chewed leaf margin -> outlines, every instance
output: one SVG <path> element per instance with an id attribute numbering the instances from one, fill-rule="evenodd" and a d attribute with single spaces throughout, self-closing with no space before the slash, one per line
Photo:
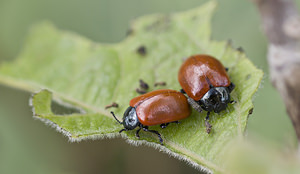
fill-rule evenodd
<path id="1" fill-rule="evenodd" d="M 88 136 L 78 136 L 71 130 L 64 128 L 61 122 L 57 122 L 56 118 L 78 116 L 89 117 L 85 114 L 80 114 L 60 115 L 56 115 L 52 112 L 51 107 L 51 103 L 53 102 L 52 93 L 47 89 L 43 89 L 31 95 L 29 102 L 29 104 L 32 108 L 33 116 L 34 118 L 43 122 L 47 125 L 57 130 L 56 131 L 61 133 L 68 138 L 70 142 L 79 142 L 83 140 L 91 139 L 94 140 L 106 138 L 112 138 L 121 137 L 125 138 L 128 143 L 135 146 L 146 145 L 152 147 L 161 151 L 180 160 L 185 161 L 190 165 L 198 169 L 207 173 L 212 173 L 212 171 L 206 167 L 202 166 L 195 162 L 196 158 L 191 157 L 196 155 L 191 153 L 186 150 L 183 150 L 191 155 L 189 156 L 183 153 L 181 147 L 177 147 L 177 149 L 171 148 L 170 150 L 170 146 L 163 146 L 154 142 L 143 140 L 133 140 L 124 134 L 119 134 L 118 132 L 121 128 L 120 126 L 116 126 L 113 128 L 114 130 L 108 133 L 100 133 L 98 132 Z M 108 125 L 114 125 L 115 121 Z"/>

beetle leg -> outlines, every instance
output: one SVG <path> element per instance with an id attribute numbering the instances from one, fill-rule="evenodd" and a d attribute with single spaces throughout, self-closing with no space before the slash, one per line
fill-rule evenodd
<path id="1" fill-rule="evenodd" d="M 233 100 L 229 102 L 232 104 L 237 103 L 235 102 L 237 101 Z"/>
<path id="2" fill-rule="evenodd" d="M 210 112 L 207 112 L 207 115 L 205 119 L 206 132 L 209 134 L 211 130 L 212 126 L 211 124 L 210 126 L 209 119 Z"/>
<path id="3" fill-rule="evenodd" d="M 141 126 L 136 132 L 136 136 L 139 140 L 140 138 L 139 133 L 141 129 Z"/>
<path id="4" fill-rule="evenodd" d="M 144 131 L 153 133 L 157 135 L 161 144 L 162 146 L 163 144 L 163 139 L 161 138 L 161 134 L 159 134 L 159 132 L 154 130 L 150 130 L 149 131 L 148 126 L 147 126 L 143 127 L 143 129 Z"/>
<path id="5" fill-rule="evenodd" d="M 160 123 L 160 127 L 163 129 L 167 127 L 167 124 L 165 123 L 161 124 Z"/>
<path id="6" fill-rule="evenodd" d="M 167 127 L 170 123 L 174 123 L 179 124 L 181 122 L 177 121 L 172 121 L 174 122 L 164 123 L 159 126 L 163 129 Z"/>
<path id="7" fill-rule="evenodd" d="M 176 121 L 172 121 L 174 122 L 170 122 L 173 123 L 180 124 L 182 122 Z"/>
<path id="8" fill-rule="evenodd" d="M 186 94 L 186 92 L 182 89 L 180 89 L 180 92 L 184 94 Z"/>
<path id="9" fill-rule="evenodd" d="M 230 93 L 232 92 L 235 87 L 235 85 L 236 84 L 232 83 L 227 87 Z"/>
<path id="10" fill-rule="evenodd" d="M 171 122 L 167 123 L 167 124 L 172 123 L 180 124 L 181 122 L 178 121 L 175 121 Z"/>
<path id="11" fill-rule="evenodd" d="M 169 124 L 170 123 L 164 123 L 159 126 L 163 129 L 166 128 Z"/>
<path id="12" fill-rule="evenodd" d="M 128 131 L 125 129 L 123 129 L 118 132 L 120 133 L 124 131 Z"/>

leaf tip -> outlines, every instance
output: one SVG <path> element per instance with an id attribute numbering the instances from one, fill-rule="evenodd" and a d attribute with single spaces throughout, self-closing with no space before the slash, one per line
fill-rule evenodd
<path id="1" fill-rule="evenodd" d="M 32 109 L 33 116 L 40 116 L 40 113 L 51 113 L 50 103 L 51 103 L 52 94 L 49 90 L 45 89 L 41 89 L 40 91 L 33 93 L 29 100 L 29 106 L 33 108 Z"/>

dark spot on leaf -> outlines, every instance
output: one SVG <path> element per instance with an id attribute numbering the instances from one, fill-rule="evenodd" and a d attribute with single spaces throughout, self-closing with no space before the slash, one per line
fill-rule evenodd
<path id="1" fill-rule="evenodd" d="M 107 105 L 106 104 L 105 109 L 112 108 L 113 107 L 118 108 L 120 106 L 115 102 L 111 103 L 113 104 Z"/>
<path id="2" fill-rule="evenodd" d="M 149 89 L 149 85 L 147 83 L 140 79 L 139 81 L 140 85 L 141 88 L 147 90 Z"/>
<path id="3" fill-rule="evenodd" d="M 139 88 L 136 88 L 136 92 L 140 94 L 144 94 L 148 92 L 147 91 Z"/>
<path id="4" fill-rule="evenodd" d="M 253 112 L 254 108 L 251 108 L 248 112 L 248 113 L 250 116 Z"/>
<path id="5" fill-rule="evenodd" d="M 147 53 L 146 47 L 142 45 L 140 47 L 139 46 L 137 50 L 136 50 L 138 54 L 142 55 L 140 56 L 145 56 Z"/>
<path id="6" fill-rule="evenodd" d="M 251 74 L 248 74 L 245 79 L 248 80 L 251 78 Z"/>
<path id="7" fill-rule="evenodd" d="M 65 105 L 57 102 L 53 100 L 52 99 L 51 106 L 51 111 L 56 115 L 68 115 L 76 113 L 82 113 L 80 109 L 75 107 L 73 107 L 70 105 Z"/>
<path id="8" fill-rule="evenodd" d="M 236 50 L 242 53 L 245 52 L 243 48 L 242 47 L 238 47 Z"/>

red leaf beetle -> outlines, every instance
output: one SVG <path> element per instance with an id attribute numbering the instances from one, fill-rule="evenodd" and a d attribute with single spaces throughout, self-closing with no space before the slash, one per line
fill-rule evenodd
<path id="1" fill-rule="evenodd" d="M 159 125 L 159 123 L 161 128 L 165 128 L 169 123 L 175 122 L 175 123 L 187 117 L 191 114 L 191 110 L 187 100 L 186 96 L 179 92 L 174 90 L 166 89 L 156 90 L 139 96 L 134 98 L 130 101 L 130 105 L 124 113 L 122 122 L 117 119 L 113 112 L 111 113 L 118 123 L 122 124 L 125 127 L 118 132 L 120 133 L 126 131 L 136 129 L 134 128 L 139 127 L 136 132 L 136 137 L 139 138 L 139 131 L 142 129 L 147 132 L 155 133 L 159 138 L 160 143 L 163 144 L 163 140 L 160 135 L 158 131 L 154 130 L 149 130 L 147 126 Z"/>
<path id="2" fill-rule="evenodd" d="M 182 92 L 188 94 L 188 101 L 193 108 L 200 112 L 203 110 L 207 110 L 207 115 L 205 119 L 205 122 L 207 133 L 210 133 L 212 127 L 209 123 L 209 118 L 210 112 L 215 111 L 213 112 L 218 113 L 226 109 L 229 103 L 234 103 L 230 99 L 230 92 L 234 89 L 235 85 L 231 82 L 227 74 L 227 70 L 220 61 L 213 57 L 208 55 L 194 55 L 190 57 L 182 64 L 178 74 L 178 80 L 182 88 Z"/>

